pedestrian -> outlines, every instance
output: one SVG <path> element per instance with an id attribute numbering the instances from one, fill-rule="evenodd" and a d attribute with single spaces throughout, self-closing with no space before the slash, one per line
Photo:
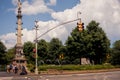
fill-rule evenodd
<path id="1" fill-rule="evenodd" d="M 8 65 L 7 66 L 7 72 L 10 73 L 13 67 L 12 68 L 12 64 Z"/>
<path id="2" fill-rule="evenodd" d="M 27 75 L 27 72 L 25 66 L 22 65 L 21 67 L 22 73 L 21 71 L 20 75 Z"/>
<path id="3" fill-rule="evenodd" d="M 16 65 L 15 67 L 15 74 L 19 73 L 18 72 L 18 69 Z"/>

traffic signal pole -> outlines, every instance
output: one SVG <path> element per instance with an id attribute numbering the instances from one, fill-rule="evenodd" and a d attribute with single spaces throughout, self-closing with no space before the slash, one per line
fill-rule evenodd
<path id="1" fill-rule="evenodd" d="M 81 22 L 81 18 L 78 16 L 82 13 L 81 12 L 77 12 L 77 19 L 72 20 L 70 21 L 64 22 L 60 24 L 59 24 L 56 26 L 50 29 L 44 33 L 37 37 L 37 39 L 38 39 L 44 35 L 49 32 L 62 25 L 64 25 L 72 22 L 77 21 L 79 20 L 78 24 L 79 22 L 83 23 L 81 24 L 82 28 L 83 31 L 84 27 L 84 23 Z M 78 25 L 77 24 L 77 26 L 78 26 Z"/>
<path id="2" fill-rule="evenodd" d="M 65 22 L 62 23 L 57 25 L 57 26 L 54 27 L 50 29 L 44 33 L 37 37 L 37 39 L 38 39 L 44 35 L 49 32 L 62 25 L 63 25 L 76 21 L 80 20 L 82 18 L 77 18 L 77 19 Z"/>
<path id="3" fill-rule="evenodd" d="M 79 20 L 79 22 L 77 24 L 78 30 L 81 32 L 83 30 L 84 26 L 82 25 L 85 25 L 81 22 L 81 18 L 78 18 L 77 19 L 69 21 L 59 24 L 56 26 L 50 29 L 44 33 L 39 36 L 37 36 L 37 33 L 39 25 L 38 24 L 37 25 L 38 21 L 35 21 L 35 25 L 34 29 L 36 30 L 36 34 L 35 43 L 36 49 L 35 62 L 35 74 L 38 74 L 38 61 L 37 57 L 38 59 L 37 48 L 38 39 L 47 33 L 60 26 L 63 25 L 73 22 Z M 78 15 L 76 16 L 78 17 Z M 81 13 L 80 12 L 80 14 L 81 14 Z"/>
<path id="4" fill-rule="evenodd" d="M 38 74 L 38 58 L 37 49 L 37 45 L 38 41 L 37 36 L 38 26 L 37 22 L 38 24 L 38 21 L 35 21 L 35 28 L 34 28 L 36 32 L 35 45 L 36 49 L 35 53 L 36 51 L 35 56 L 35 74 Z"/>

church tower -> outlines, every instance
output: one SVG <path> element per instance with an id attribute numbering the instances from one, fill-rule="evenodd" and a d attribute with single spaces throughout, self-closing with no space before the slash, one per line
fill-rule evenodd
<path id="1" fill-rule="evenodd" d="M 21 10 L 22 4 L 20 0 L 18 0 L 18 10 L 16 18 L 17 16 L 17 24 L 16 22 L 17 26 L 17 29 L 16 27 L 17 33 L 16 34 L 17 38 L 17 42 L 15 48 L 15 57 L 13 61 L 15 62 L 13 63 L 19 65 L 23 64 L 21 65 L 26 65 L 26 61 L 23 51 L 22 38 L 22 23 L 23 25 L 22 20 L 22 14 Z"/>

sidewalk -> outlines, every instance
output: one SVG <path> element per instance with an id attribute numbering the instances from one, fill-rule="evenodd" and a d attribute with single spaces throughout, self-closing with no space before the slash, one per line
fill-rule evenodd
<path id="1" fill-rule="evenodd" d="M 14 76 L 18 76 L 18 74 L 15 74 L 11 72 L 11 73 L 4 72 L 0 72 L 0 77 L 9 77 Z"/>
<path id="2" fill-rule="evenodd" d="M 117 69 L 109 69 L 95 70 L 86 70 L 76 71 L 62 70 L 58 70 L 44 71 L 40 71 L 39 74 L 44 75 L 53 75 L 57 74 L 55 75 L 66 74 L 78 74 L 89 73 L 93 73 L 106 72 L 119 71 L 120 71 L 120 68 L 115 68 Z M 30 73 L 27 75 L 36 75 L 34 73 Z"/>
<path id="3" fill-rule="evenodd" d="M 0 77 L 0 80 L 12 80 L 13 77 Z"/>
<path id="4" fill-rule="evenodd" d="M 102 69 L 102 70 L 82 70 L 82 71 L 55 70 L 54 69 L 49 71 L 40 71 L 38 75 L 61 75 L 61 74 L 63 75 L 63 74 L 84 74 L 84 73 L 99 73 L 99 72 L 112 72 L 112 71 L 120 71 L 120 68 L 116 68 L 116 69 Z M 11 72 L 11 73 L 7 73 L 7 72 L 0 72 L 0 77 L 11 77 L 11 76 L 14 76 L 15 77 L 15 76 L 22 76 L 22 75 L 19 74 L 15 74 Z M 28 75 L 27 76 L 35 76 L 36 74 L 33 73 L 28 73 Z M 23 76 L 24 76 L 24 75 Z M 25 76 L 26 76 L 26 75 Z"/>

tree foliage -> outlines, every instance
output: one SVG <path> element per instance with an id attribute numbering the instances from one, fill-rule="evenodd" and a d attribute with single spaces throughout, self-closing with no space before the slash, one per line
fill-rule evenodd
<path id="1" fill-rule="evenodd" d="M 59 58 L 60 50 L 63 46 L 62 42 L 57 38 L 53 38 L 49 43 L 49 59 L 53 60 L 53 61 Z"/>
<path id="2" fill-rule="evenodd" d="M 5 45 L 0 41 L 0 58 L 1 56 L 0 60 L 0 64 L 4 64 L 5 63 L 5 59 L 6 49 Z"/>
<path id="3" fill-rule="evenodd" d="M 111 61 L 110 59 L 111 64 L 116 65 L 120 65 L 120 40 L 116 41 L 113 45 L 113 46 L 111 54 L 111 59 L 110 57 Z"/>
<path id="4" fill-rule="evenodd" d="M 10 62 L 13 60 L 15 53 L 15 48 L 14 47 L 10 49 L 8 49 L 7 54 L 6 52 L 4 59 L 5 57 L 6 64 L 12 63 Z"/>
<path id="5" fill-rule="evenodd" d="M 48 57 L 48 42 L 47 42 L 43 39 L 42 39 L 38 41 L 38 55 L 39 59 L 38 57 L 39 61 L 43 60 L 41 61 L 45 61 Z"/>
<path id="6" fill-rule="evenodd" d="M 26 59 L 27 57 L 27 62 L 29 63 L 33 63 L 34 65 L 35 62 L 33 50 L 35 47 L 33 43 L 29 41 L 27 42 L 25 42 L 23 46 L 23 51 L 25 55 Z"/>
<path id="7" fill-rule="evenodd" d="M 99 64 L 103 62 L 104 61 L 106 57 L 106 53 L 108 53 L 110 44 L 110 42 L 105 33 L 102 29 L 103 28 L 99 27 L 99 23 L 95 22 L 96 21 L 92 21 L 88 24 L 87 29 L 88 35 L 92 36 L 91 37 L 91 40 L 90 38 L 89 42 L 91 45 L 90 49 L 91 48 L 89 51 L 89 58 L 92 60 L 94 60 L 95 64 Z"/>
<path id="8" fill-rule="evenodd" d="M 68 51 L 67 52 L 67 56 L 69 56 L 69 60 L 74 63 L 74 61 L 75 63 L 77 59 L 77 63 L 78 61 L 81 65 L 80 61 L 81 63 L 80 59 L 81 61 L 81 57 L 85 57 L 86 49 L 87 39 L 85 38 L 86 34 L 87 36 L 86 31 L 80 32 L 76 29 L 78 28 L 76 28 L 71 32 L 71 36 L 69 36 L 66 42 L 66 46 Z"/>
<path id="9" fill-rule="evenodd" d="M 94 61 L 95 64 L 99 64 L 103 62 L 106 56 L 107 51 L 108 52 L 110 44 L 109 40 L 104 32 L 100 26 L 99 28 L 99 23 L 95 22 L 96 21 L 91 21 L 86 28 L 87 29 L 81 32 L 78 31 L 76 27 L 72 32 L 70 37 L 69 35 L 67 42 L 66 40 L 66 44 L 68 51 L 68 53 L 67 53 L 69 57 L 70 60 L 73 61 L 77 59 L 80 59 L 81 57 L 85 57 L 90 59 L 90 61 Z"/>

